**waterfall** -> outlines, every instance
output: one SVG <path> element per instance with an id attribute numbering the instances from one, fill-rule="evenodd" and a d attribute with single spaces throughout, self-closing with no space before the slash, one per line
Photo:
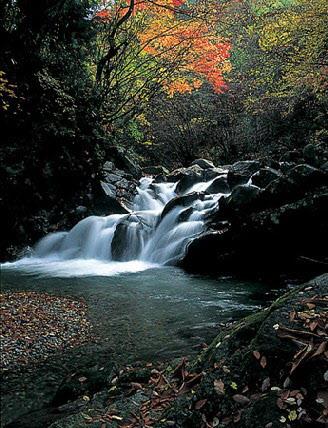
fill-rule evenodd
<path id="1" fill-rule="evenodd" d="M 51 267 L 54 263 L 54 270 L 58 268 L 58 262 L 64 262 L 65 266 L 74 266 L 80 269 L 92 261 L 98 261 L 105 262 L 108 266 L 115 267 L 114 273 L 137 270 L 151 266 L 174 264 L 182 257 L 189 241 L 203 231 L 205 227 L 206 215 L 217 206 L 221 194 L 214 194 L 206 193 L 206 189 L 212 184 L 213 180 L 206 182 L 198 183 L 186 190 L 183 194 L 177 195 L 175 191 L 177 183 L 155 183 L 151 177 L 142 177 L 139 183 L 133 206 L 133 211 L 128 214 L 115 214 L 107 216 L 91 216 L 84 219 L 67 232 L 50 233 L 38 242 L 31 257 L 23 259 L 19 265 L 33 264 Z"/>

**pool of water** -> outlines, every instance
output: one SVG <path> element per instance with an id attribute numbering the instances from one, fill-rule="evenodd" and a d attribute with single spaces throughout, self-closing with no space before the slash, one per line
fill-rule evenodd
<path id="1" fill-rule="evenodd" d="M 218 334 L 223 323 L 236 320 L 257 310 L 270 302 L 276 293 L 264 284 L 227 278 L 209 278 L 187 274 L 178 268 L 170 267 L 152 267 L 146 270 L 135 269 L 112 276 L 89 274 L 78 275 L 78 270 L 75 266 L 75 274 L 67 275 L 67 270 L 56 271 L 52 269 L 28 268 L 17 265 L 15 267 L 2 265 L 1 282 L 2 290 L 30 290 L 83 298 L 88 305 L 90 318 L 94 326 L 94 332 L 102 349 L 108 349 L 111 355 L 125 361 L 148 358 L 164 358 L 191 354 L 199 351 L 197 346 L 204 342 L 207 343 Z"/>

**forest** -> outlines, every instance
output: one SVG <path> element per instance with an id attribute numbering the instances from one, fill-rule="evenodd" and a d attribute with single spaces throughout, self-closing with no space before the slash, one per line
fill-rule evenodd
<path id="1" fill-rule="evenodd" d="M 1 44 L 0 97 L 2 141 L 1 154 L 2 211 L 8 224 L 4 233 L 1 253 L 4 258 L 15 251 L 10 247 L 21 242 L 25 244 L 30 236 L 37 237 L 49 227 L 48 223 L 56 223 L 61 212 L 79 205 L 88 205 L 87 195 L 96 187 L 105 160 L 115 160 L 120 152 L 142 167 L 160 164 L 171 169 L 187 165 L 198 157 L 211 158 L 215 163 L 226 164 L 242 159 L 272 157 L 291 161 L 309 143 L 327 143 L 327 13 L 324 0 L 186 1 L 176 0 L 113 2 L 67 0 L 63 1 L 50 0 L 33 2 L 2 0 L 0 18 Z"/>
<path id="2" fill-rule="evenodd" d="M 328 426 L 328 58 L 328 13 L 326 0 L 0 0 L 0 207 L 3 219 L 0 247 L 0 326 L 1 428 L 322 428 Z"/>

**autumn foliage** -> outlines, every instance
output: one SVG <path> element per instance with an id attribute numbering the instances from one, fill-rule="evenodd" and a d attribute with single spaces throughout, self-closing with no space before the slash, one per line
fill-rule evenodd
<path id="1" fill-rule="evenodd" d="M 158 78 L 167 93 L 171 96 L 177 93 L 186 93 L 199 88 L 204 82 L 208 82 L 216 93 L 221 93 L 227 88 L 224 79 L 224 73 L 230 71 L 230 43 L 217 35 L 212 27 L 197 9 L 184 0 L 161 0 L 157 2 L 146 0 L 136 2 L 130 19 L 135 21 L 136 35 L 140 50 L 140 56 L 154 61 L 158 64 L 157 75 L 153 78 Z M 125 14 L 130 4 L 116 3 L 115 6 L 111 5 L 99 10 L 95 18 L 107 24 Z"/>

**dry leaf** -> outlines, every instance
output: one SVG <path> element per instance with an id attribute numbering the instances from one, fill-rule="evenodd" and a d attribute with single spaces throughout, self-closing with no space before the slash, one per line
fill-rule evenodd
<path id="1" fill-rule="evenodd" d="M 222 395 L 225 393 L 225 386 L 221 379 L 217 380 L 215 380 L 214 383 L 214 388 L 217 394 Z"/>

